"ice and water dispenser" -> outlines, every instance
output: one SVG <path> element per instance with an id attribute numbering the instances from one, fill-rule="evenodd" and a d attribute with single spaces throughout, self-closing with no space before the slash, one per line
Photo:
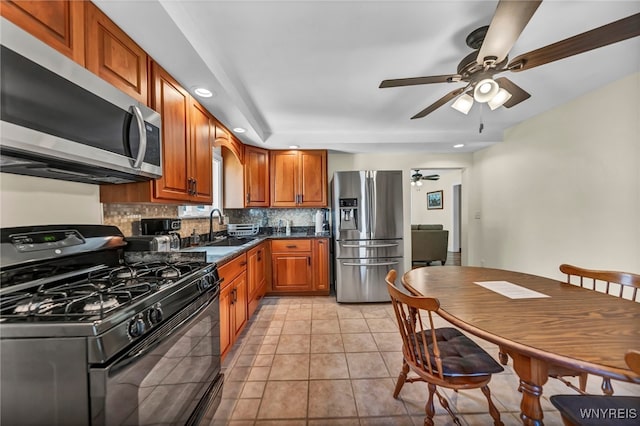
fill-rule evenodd
<path id="1" fill-rule="evenodd" d="M 343 231 L 346 230 L 357 230 L 358 228 L 357 218 L 358 202 L 357 198 L 339 198 L 339 219 L 340 221 L 339 226 L 339 230 Z"/>

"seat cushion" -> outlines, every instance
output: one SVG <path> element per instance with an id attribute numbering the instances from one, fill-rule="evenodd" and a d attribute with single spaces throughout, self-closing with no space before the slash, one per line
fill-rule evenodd
<path id="1" fill-rule="evenodd" d="M 458 330 L 454 328 L 444 327 L 435 330 L 436 338 L 442 362 L 443 376 L 453 377 L 464 376 L 483 376 L 504 371 L 503 367 L 478 345 Z M 429 347 L 429 352 L 432 352 L 433 347 L 430 329 L 423 332 Z M 418 333 L 418 338 L 420 342 L 419 346 L 423 361 L 426 368 L 426 360 L 421 341 L 422 337 Z M 433 368 L 436 369 L 435 358 L 432 354 L 430 357 Z"/>
<path id="2" fill-rule="evenodd" d="M 640 424 L 640 397 L 634 396 L 579 395 L 554 395 L 549 398 L 553 405 L 559 410 L 562 415 L 576 425 L 582 425 L 586 426 L 595 425 L 614 425 L 618 426 L 629 425 L 636 425 Z"/>

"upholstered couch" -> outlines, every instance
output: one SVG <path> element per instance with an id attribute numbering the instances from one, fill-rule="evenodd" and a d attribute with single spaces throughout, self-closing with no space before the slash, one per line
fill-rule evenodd
<path id="1" fill-rule="evenodd" d="M 443 230 L 443 225 L 411 224 L 412 253 L 412 264 L 419 264 L 424 263 L 428 264 L 433 261 L 441 261 L 442 265 L 446 264 L 448 244 L 448 230 Z"/>

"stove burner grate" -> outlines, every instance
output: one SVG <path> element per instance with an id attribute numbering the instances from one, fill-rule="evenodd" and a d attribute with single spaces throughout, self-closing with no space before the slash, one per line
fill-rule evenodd
<path id="1" fill-rule="evenodd" d="M 157 292 L 163 288 L 179 281 L 202 267 L 202 263 L 192 262 L 143 262 L 117 266 L 110 268 L 91 271 L 78 281 L 42 285 L 35 290 L 5 294 L 0 300 L 0 317 L 33 320 L 41 319 L 45 320 L 80 321 L 102 320 L 111 312 Z"/>

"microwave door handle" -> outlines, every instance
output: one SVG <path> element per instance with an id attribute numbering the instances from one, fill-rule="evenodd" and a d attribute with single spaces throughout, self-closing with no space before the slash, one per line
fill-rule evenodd
<path id="1" fill-rule="evenodd" d="M 145 123 L 140 110 L 137 106 L 133 105 L 130 108 L 135 116 L 137 123 L 138 127 L 139 139 L 139 150 L 136 158 L 133 164 L 133 168 L 140 169 L 143 162 L 146 153 L 147 145 L 147 137 L 145 127 Z"/>

